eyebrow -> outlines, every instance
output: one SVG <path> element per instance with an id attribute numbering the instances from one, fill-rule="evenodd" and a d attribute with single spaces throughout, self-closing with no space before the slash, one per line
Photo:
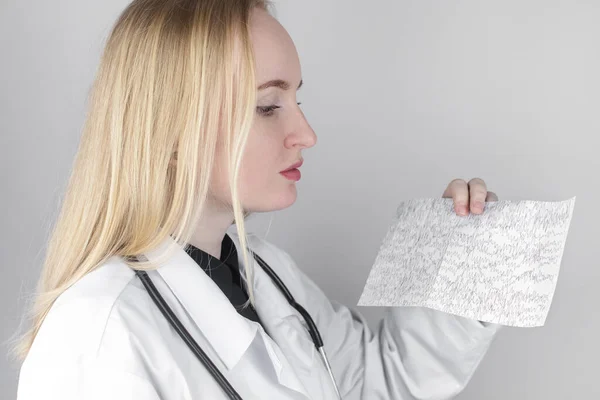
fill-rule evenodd
<path id="1" fill-rule="evenodd" d="M 291 86 L 287 81 L 279 79 L 274 79 L 276 80 L 271 80 L 264 83 L 259 86 L 258 89 L 259 91 L 271 87 L 277 87 L 283 90 L 288 90 Z M 303 84 L 303 80 L 301 80 L 297 88 L 297 90 L 301 88 Z"/>

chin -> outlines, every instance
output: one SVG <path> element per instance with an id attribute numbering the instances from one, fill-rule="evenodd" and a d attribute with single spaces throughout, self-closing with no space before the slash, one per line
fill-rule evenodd
<path id="1" fill-rule="evenodd" d="M 295 182 L 290 181 L 286 188 L 281 191 L 279 196 L 275 198 L 273 206 L 272 211 L 281 210 L 289 207 L 293 205 L 297 198 L 297 190 Z"/>
<path id="2" fill-rule="evenodd" d="M 297 198 L 297 191 L 295 183 L 290 181 L 290 184 L 286 185 L 283 189 L 279 189 L 279 193 L 275 194 L 271 197 L 263 202 L 260 206 L 252 208 L 252 212 L 268 212 L 281 210 L 289 207 L 294 204 Z"/>

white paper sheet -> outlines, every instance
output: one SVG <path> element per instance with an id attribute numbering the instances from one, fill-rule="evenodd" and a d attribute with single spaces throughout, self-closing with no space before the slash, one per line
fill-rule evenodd
<path id="1" fill-rule="evenodd" d="M 552 301 L 576 197 L 564 201 L 550 202 L 524 200 L 516 201 L 505 200 L 485 203 L 483 214 L 456 215 L 452 198 L 414 199 L 400 203 L 396 216 L 383 241 L 358 303 L 359 306 L 421 306 L 473 319 L 510 326 L 525 327 L 543 326 Z"/>

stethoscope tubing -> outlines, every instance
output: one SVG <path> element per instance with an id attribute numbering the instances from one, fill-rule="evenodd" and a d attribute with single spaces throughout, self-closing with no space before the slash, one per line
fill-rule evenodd
<path id="1" fill-rule="evenodd" d="M 309 334 L 310 334 L 314 344 L 324 363 L 334 387 L 337 397 L 341 400 L 341 396 L 327 356 L 324 347 L 323 341 L 319 331 L 311 316 L 300 304 L 296 302 L 293 296 L 285 285 L 278 276 L 262 258 L 258 254 L 251 252 L 255 258 L 259 263 L 267 275 L 271 278 L 287 300 L 289 304 L 301 314 L 307 324 Z"/>
<path id="2" fill-rule="evenodd" d="M 189 333 L 170 308 L 152 281 L 146 271 L 136 269 L 135 273 L 139 278 L 155 304 L 167 320 L 190 349 L 207 369 L 223 389 L 230 399 L 235 400 L 242 400 L 242 398 L 214 364 L 198 344 Z M 311 316 L 301 305 L 297 303 L 289 290 L 279 277 L 259 255 L 249 250 L 267 274 L 273 281 L 291 306 L 301 314 L 307 324 L 308 330 L 313 342 L 323 361 L 329 374 L 338 398 L 341 400 L 341 396 L 326 354 L 324 348 L 322 339 L 319 331 Z"/>
<path id="3" fill-rule="evenodd" d="M 218 369 L 181 323 L 172 311 L 158 291 L 148 274 L 144 271 L 136 270 L 136 274 L 142 282 L 150 296 L 161 312 L 178 334 L 224 390 L 230 399 L 235 400 L 242 400 L 242 398 Z"/>

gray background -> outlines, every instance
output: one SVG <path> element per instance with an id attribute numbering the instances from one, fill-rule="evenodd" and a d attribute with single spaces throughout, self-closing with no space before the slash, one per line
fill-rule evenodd
<path id="1" fill-rule="evenodd" d="M 481 177 L 501 199 L 556 201 L 578 196 L 564 254 L 559 281 L 546 325 L 540 329 L 504 328 L 460 399 L 599 399 L 600 311 L 598 232 L 600 97 L 600 1 L 565 1 L 434 1 L 278 0 L 277 15 L 296 43 L 301 60 L 305 84 L 298 96 L 319 138 L 316 147 L 305 151 L 297 202 L 291 208 L 251 218 L 251 228 L 290 253 L 296 261 L 332 298 L 354 307 L 399 201 L 417 197 L 439 197 L 451 179 Z M 34 288 L 49 231 L 55 217 L 77 145 L 85 108 L 85 102 L 106 33 L 128 1 L 40 1 L 0 0 L 0 169 L 2 188 L 0 221 L 2 277 L 0 281 L 1 339 L 6 342 L 16 330 L 28 295 Z M 17 367 L 0 357 L 0 399 L 15 398 Z M 382 310 L 360 308 L 374 328 Z"/>

